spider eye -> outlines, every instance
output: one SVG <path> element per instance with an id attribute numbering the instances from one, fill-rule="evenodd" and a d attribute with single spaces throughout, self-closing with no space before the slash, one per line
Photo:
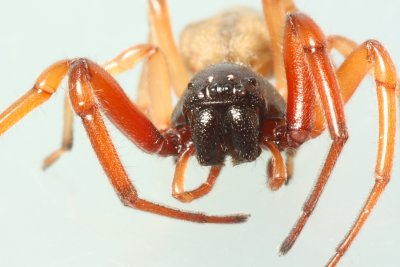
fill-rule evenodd
<path id="1" fill-rule="evenodd" d="M 192 90 L 194 88 L 194 84 L 191 82 L 189 82 L 187 86 L 188 91 L 189 90 Z"/>
<path id="2" fill-rule="evenodd" d="M 246 94 L 245 86 L 244 88 L 243 84 L 239 83 L 241 84 L 237 84 L 233 89 L 233 93 L 235 94 L 244 95 Z"/>
<path id="3" fill-rule="evenodd" d="M 251 85 L 256 86 L 257 86 L 257 80 L 254 78 L 249 78 L 248 81 Z"/>

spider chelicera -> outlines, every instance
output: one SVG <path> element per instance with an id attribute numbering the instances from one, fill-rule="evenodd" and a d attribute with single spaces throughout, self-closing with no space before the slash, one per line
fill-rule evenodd
<path id="1" fill-rule="evenodd" d="M 364 222 L 390 178 L 393 156 L 397 107 L 395 93 L 397 82 L 396 72 L 390 57 L 379 42 L 371 40 L 358 46 L 344 37 L 332 36 L 326 38 L 316 24 L 306 15 L 295 13 L 296 9 L 291 1 L 283 1 L 279 3 L 263 2 L 271 39 L 272 65 L 276 82 L 275 88 L 262 78 L 271 65 L 268 53 L 262 50 L 241 55 L 230 49 L 227 54 L 210 59 L 192 54 L 185 63 L 194 74 L 189 83 L 187 72 L 176 50 L 171 34 L 167 9 L 164 1 L 149 1 L 152 30 L 149 44 L 140 45 L 130 48 L 113 60 L 101 66 L 87 59 L 82 58 L 57 62 L 44 71 L 39 77 L 32 90 L 0 115 L 0 133 L 4 132 L 27 113 L 48 99 L 55 92 L 64 76 L 69 76 L 69 96 L 73 109 L 81 117 L 93 146 L 105 171 L 124 204 L 131 207 L 171 217 L 198 222 L 221 223 L 235 223 L 245 221 L 246 215 L 216 216 L 180 211 L 146 201 L 138 197 L 121 164 L 107 133 L 100 112 L 104 114 L 143 151 L 164 156 L 176 156 L 177 166 L 174 179 L 173 196 L 182 201 L 189 201 L 207 194 L 211 189 L 227 157 L 231 157 L 235 164 L 252 161 L 258 157 L 262 148 L 270 150 L 273 159 L 268 163 L 269 186 L 274 190 L 282 186 L 291 175 L 294 151 L 303 143 L 321 134 L 327 125 L 333 142 L 315 189 L 306 203 L 303 214 L 281 247 L 281 252 L 285 253 L 290 249 L 315 206 L 333 167 L 347 139 L 347 132 L 342 105 L 349 99 L 363 77 L 372 69 L 377 85 L 380 133 L 375 186 L 358 220 L 330 263 L 334 265 L 346 250 Z M 138 60 L 145 57 L 149 59 L 143 72 L 139 98 L 137 106 L 131 102 L 109 73 L 117 74 L 133 67 Z M 191 191 L 185 191 L 183 184 L 185 167 L 191 155 L 196 156 L 201 165 L 212 166 L 206 183 Z M 49 166 L 63 152 L 70 148 L 71 128 L 67 119 L 63 146 L 46 160 L 45 167 Z M 336 71 L 332 66 L 328 54 L 330 48 L 335 48 L 346 56 L 345 62 Z M 170 83 L 181 99 L 172 113 L 169 97 Z M 187 36 L 195 46 L 195 36 L 201 36 L 200 31 L 188 29 Z M 245 11 L 230 11 L 228 18 L 246 16 Z M 231 41 L 238 32 L 226 30 L 227 37 L 220 42 Z M 255 49 L 254 44 L 249 48 L 239 46 L 238 50 Z M 287 17 L 284 31 L 282 19 L 288 11 Z M 281 155 L 282 151 L 287 152 L 287 163 Z M 228 29 L 237 24 L 230 24 L 224 29 Z M 194 48 L 186 47 L 192 53 Z M 284 47 L 282 55 L 280 45 Z"/>

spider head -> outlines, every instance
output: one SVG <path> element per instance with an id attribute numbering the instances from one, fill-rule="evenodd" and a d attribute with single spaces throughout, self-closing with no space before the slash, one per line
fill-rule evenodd
<path id="1" fill-rule="evenodd" d="M 265 110 L 265 97 L 262 89 L 265 84 L 262 78 L 244 66 L 229 63 L 214 65 L 196 74 L 190 82 L 183 98 L 183 113 L 192 133 L 192 139 L 195 146 L 197 159 L 201 165 L 217 165 L 222 164 L 227 156 L 231 156 L 235 164 L 255 160 L 259 155 L 261 151 L 258 143 L 260 114 Z"/>

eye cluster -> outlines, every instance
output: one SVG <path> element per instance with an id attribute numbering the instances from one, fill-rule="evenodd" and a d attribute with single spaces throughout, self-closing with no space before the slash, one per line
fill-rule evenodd
<path id="1" fill-rule="evenodd" d="M 183 102 L 184 110 L 189 110 L 195 108 L 214 106 L 222 107 L 223 106 L 227 107 L 233 105 L 246 105 L 250 107 L 262 105 L 265 105 L 262 91 L 263 81 L 258 75 L 249 69 L 241 65 L 230 63 L 223 63 L 211 66 L 208 68 L 196 74 L 189 83 L 184 97 L 182 101 Z"/>
<path id="2" fill-rule="evenodd" d="M 251 77 L 251 78 L 240 79 L 235 79 L 235 76 L 229 73 L 222 82 L 220 77 L 219 81 L 215 81 L 214 77 L 212 76 L 207 77 L 205 85 L 197 89 L 196 95 L 198 99 L 209 99 L 221 97 L 236 96 L 243 96 L 247 93 L 247 89 L 257 86 L 257 82 L 256 78 Z M 188 85 L 188 90 L 194 90 L 195 88 L 194 84 L 191 81 Z"/>
<path id="3" fill-rule="evenodd" d="M 231 79 L 226 81 L 220 82 L 214 82 L 211 80 L 213 80 L 211 76 L 209 77 L 211 81 L 212 82 L 209 83 L 203 88 L 197 92 L 197 96 L 199 99 L 208 98 L 210 99 L 215 98 L 227 96 L 232 95 L 230 96 L 236 95 L 241 96 L 239 95 L 244 95 L 246 94 L 246 90 L 244 86 L 240 81 L 236 82 Z"/>

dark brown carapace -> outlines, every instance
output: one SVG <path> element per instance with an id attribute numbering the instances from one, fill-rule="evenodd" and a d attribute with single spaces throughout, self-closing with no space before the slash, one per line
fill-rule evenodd
<path id="1" fill-rule="evenodd" d="M 370 40 L 358 45 L 346 38 L 338 36 L 325 36 L 313 20 L 304 14 L 299 13 L 291 0 L 274 1 L 262 0 L 266 26 L 262 17 L 246 9 L 233 9 L 203 22 L 190 25 L 182 36 L 182 59 L 173 39 L 166 0 L 148 0 L 151 31 L 149 43 L 131 47 L 109 62 L 101 66 L 85 58 L 59 61 L 47 68 L 38 78 L 33 88 L 0 115 L 0 134 L 2 134 L 29 112 L 47 100 L 57 89 L 64 78 L 68 76 L 68 89 L 65 110 L 65 125 L 62 146 L 45 160 L 44 167 L 48 167 L 65 151 L 72 147 L 72 118 L 70 106 L 81 119 L 100 162 L 123 204 L 133 208 L 174 218 L 202 223 L 239 223 L 247 220 L 247 215 L 214 216 L 175 209 L 147 201 L 139 197 L 123 167 L 103 121 L 103 114 L 122 132 L 144 152 L 165 156 L 173 156 L 176 160 L 176 169 L 172 188 L 174 197 L 183 202 L 189 202 L 210 192 L 227 158 L 237 164 L 256 160 L 264 148 L 272 153 L 267 169 L 268 185 L 273 191 L 278 189 L 292 176 L 294 151 L 305 142 L 320 135 L 327 126 L 332 142 L 327 157 L 315 186 L 304 206 L 302 214 L 280 249 L 282 254 L 287 253 L 296 240 L 314 209 L 326 183 L 348 137 L 343 105 L 349 100 L 361 81 L 368 73 L 372 73 L 376 82 L 379 116 L 379 134 L 374 186 L 356 221 L 328 264 L 333 267 L 340 260 L 358 233 L 390 179 L 392 169 L 397 120 L 396 92 L 397 78 L 395 67 L 388 53 L 378 41 Z M 128 97 L 112 76 L 130 69 L 142 58 L 147 58 L 141 78 L 136 104 Z M 209 175 L 203 184 L 190 192 L 184 189 L 184 174 L 189 158 L 195 154 L 199 163 L 210 167 Z M 329 51 L 336 48 L 346 59 L 336 70 L 331 62 Z M 171 86 L 180 100 L 172 111 Z M 274 87 L 266 79 L 273 69 Z"/>

